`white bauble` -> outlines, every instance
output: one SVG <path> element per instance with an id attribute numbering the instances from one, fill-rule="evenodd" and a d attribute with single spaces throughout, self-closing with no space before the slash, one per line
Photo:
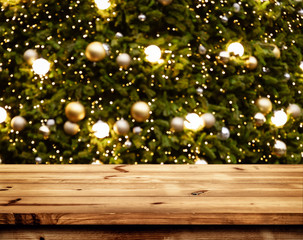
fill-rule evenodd
<path id="1" fill-rule="evenodd" d="M 126 53 L 123 53 L 119 55 L 116 60 L 117 64 L 121 67 L 125 68 L 129 67 L 129 66 L 131 63 L 131 59 L 130 55 Z"/>
<path id="2" fill-rule="evenodd" d="M 300 117 L 302 113 L 302 111 L 299 105 L 295 104 L 290 104 L 287 109 L 286 112 L 287 110 L 287 114 L 288 114 L 295 118 Z"/>
<path id="3" fill-rule="evenodd" d="M 26 62 L 30 65 L 32 65 L 34 61 L 34 60 L 38 59 L 38 54 L 36 50 L 32 49 L 29 49 L 25 51 L 23 56 Z"/>
<path id="4" fill-rule="evenodd" d="M 133 133 L 136 134 L 140 134 L 141 133 L 143 129 L 141 127 L 137 126 L 133 128 Z"/>
<path id="5" fill-rule="evenodd" d="M 283 141 L 277 140 L 276 139 L 273 147 L 272 155 L 273 154 L 279 157 L 286 155 L 287 150 L 287 146 L 286 145 Z"/>
<path id="6" fill-rule="evenodd" d="M 25 127 L 27 125 L 27 121 L 25 120 L 26 119 L 20 116 L 17 116 L 15 117 L 11 120 L 11 128 L 12 126 L 13 130 L 18 131 L 22 131 Z"/>
<path id="7" fill-rule="evenodd" d="M 257 126 L 261 126 L 266 122 L 266 118 L 265 117 L 262 113 L 259 112 L 255 114 L 254 119 Z"/>
<path id="8" fill-rule="evenodd" d="M 43 135 L 44 136 L 49 136 L 50 134 L 50 128 L 49 130 L 48 126 L 42 125 L 39 129 L 39 133 L 40 131 Z"/>
<path id="9" fill-rule="evenodd" d="M 209 113 L 205 113 L 200 117 L 202 117 L 205 123 L 205 127 L 207 128 L 211 128 L 215 124 L 216 120 L 213 114 Z"/>
<path id="10" fill-rule="evenodd" d="M 46 125 L 49 127 L 55 126 L 55 120 L 53 119 L 48 119 Z"/>
<path id="11" fill-rule="evenodd" d="M 113 129 L 114 127 L 114 130 L 117 134 L 124 135 L 128 134 L 130 129 L 130 125 L 129 124 L 126 120 L 122 119 L 117 121 L 116 120 L 116 124 L 115 122 Z"/>
<path id="12" fill-rule="evenodd" d="M 170 125 L 172 130 L 176 132 L 179 132 L 183 131 L 184 127 L 184 119 L 181 117 L 175 117 L 171 120 Z"/>

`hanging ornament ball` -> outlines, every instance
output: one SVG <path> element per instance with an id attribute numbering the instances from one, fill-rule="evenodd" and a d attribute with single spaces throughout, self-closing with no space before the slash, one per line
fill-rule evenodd
<path id="1" fill-rule="evenodd" d="M 170 124 L 171 128 L 174 132 L 179 132 L 183 131 L 184 127 L 184 119 L 181 117 L 175 117 L 171 120 Z"/>
<path id="2" fill-rule="evenodd" d="M 63 126 L 65 133 L 67 133 L 69 135 L 76 135 L 80 130 L 80 128 L 78 124 L 68 121 L 67 120 L 64 124 L 64 128 Z"/>
<path id="3" fill-rule="evenodd" d="M 142 128 L 138 126 L 137 126 L 133 128 L 133 133 L 136 134 L 140 134 L 142 132 Z"/>
<path id="4" fill-rule="evenodd" d="M 14 117 L 11 121 L 11 126 L 13 130 L 18 131 L 22 131 L 25 127 L 27 125 L 27 121 L 25 120 L 26 119 L 20 116 L 18 116 Z"/>
<path id="5" fill-rule="evenodd" d="M 123 119 L 120 120 L 116 121 L 116 123 L 115 123 L 113 128 L 116 133 L 121 135 L 125 135 L 129 133 L 130 127 L 129 123 L 127 123 L 129 122 Z"/>
<path id="6" fill-rule="evenodd" d="M 109 56 L 111 52 L 110 49 L 110 45 L 106 43 L 104 43 L 102 44 L 107 56 Z"/>
<path id="7" fill-rule="evenodd" d="M 221 51 L 219 54 L 219 59 L 222 63 L 226 63 L 229 62 L 230 58 L 230 56 L 229 52 L 225 51 Z"/>
<path id="8" fill-rule="evenodd" d="M 300 9 L 298 12 L 298 13 L 302 18 L 303 14 L 303 9 Z"/>
<path id="9" fill-rule="evenodd" d="M 291 76 L 289 73 L 285 73 L 284 75 L 284 79 L 287 81 L 290 80 Z"/>
<path id="10" fill-rule="evenodd" d="M 149 118 L 150 114 L 150 109 L 149 105 L 145 102 L 141 101 L 137 101 L 139 102 L 134 103 L 131 108 L 131 115 L 135 120 L 139 122 L 143 122 L 147 120 Z"/>
<path id="11" fill-rule="evenodd" d="M 124 145 L 126 146 L 124 147 L 130 148 L 132 146 L 132 142 L 130 140 L 126 140 L 128 141 L 125 141 Z"/>
<path id="12" fill-rule="evenodd" d="M 65 111 L 66 117 L 72 122 L 77 122 L 83 119 L 84 119 L 85 115 L 85 109 L 83 105 L 81 103 L 77 102 L 71 102 L 66 106 Z"/>
<path id="13" fill-rule="evenodd" d="M 229 19 L 228 18 L 228 17 L 224 15 L 225 16 L 220 16 L 221 19 L 223 23 L 227 23 Z"/>
<path id="14" fill-rule="evenodd" d="M 166 6 L 172 3 L 173 0 L 157 0 L 164 6 Z"/>
<path id="15" fill-rule="evenodd" d="M 38 164 L 42 163 L 42 158 L 40 157 L 35 157 L 35 162 Z"/>
<path id="16" fill-rule="evenodd" d="M 266 122 L 266 118 L 265 117 L 262 113 L 258 112 L 260 113 L 256 113 L 254 117 L 255 122 L 256 126 L 261 126 Z"/>
<path id="17" fill-rule="evenodd" d="M 228 128 L 224 127 L 222 127 L 221 132 L 219 134 L 219 138 L 222 140 L 227 140 L 230 136 L 230 132 Z"/>
<path id="18" fill-rule="evenodd" d="M 129 67 L 130 63 L 131 63 L 131 59 L 130 55 L 126 53 L 123 53 L 119 55 L 116 60 L 117 64 L 121 67 L 125 68 Z"/>
<path id="19" fill-rule="evenodd" d="M 286 145 L 283 141 L 277 140 L 276 139 L 273 147 L 272 154 L 277 156 L 280 157 L 284 155 L 286 155 L 287 150 L 287 146 Z"/>
<path id="20" fill-rule="evenodd" d="M 207 53 L 207 49 L 202 45 L 199 45 L 198 52 L 199 50 L 199 54 L 204 55 Z"/>
<path id="21" fill-rule="evenodd" d="M 199 87 L 196 89 L 196 93 L 199 95 L 202 95 L 203 93 L 203 88 Z"/>
<path id="22" fill-rule="evenodd" d="M 49 136 L 50 134 L 50 128 L 49 130 L 48 126 L 42 125 L 39 129 L 39 133 L 40 131 L 43 135 L 44 136 Z"/>
<path id="23" fill-rule="evenodd" d="M 213 114 L 209 113 L 205 113 L 200 117 L 202 117 L 205 123 L 205 127 L 207 128 L 211 128 L 215 124 L 216 120 Z"/>
<path id="24" fill-rule="evenodd" d="M 124 35 L 120 32 L 117 32 L 115 35 L 116 38 L 122 38 L 123 36 Z"/>
<path id="25" fill-rule="evenodd" d="M 299 105 L 295 104 L 290 104 L 287 109 L 286 112 L 287 110 L 287 114 L 291 115 L 292 117 L 296 118 L 301 116 L 302 111 Z"/>
<path id="26" fill-rule="evenodd" d="M 270 100 L 270 99 L 263 97 L 261 98 L 259 98 L 256 102 L 256 104 L 260 111 L 264 114 L 269 114 L 267 113 L 271 112 L 272 108 L 272 104 Z"/>
<path id="27" fill-rule="evenodd" d="M 145 15 L 141 13 L 140 15 L 139 13 L 138 19 L 143 22 L 144 21 L 146 20 L 146 15 Z"/>
<path id="28" fill-rule="evenodd" d="M 248 60 L 247 59 L 245 63 L 246 67 L 250 70 L 253 70 L 257 68 L 258 65 L 258 61 L 257 60 L 254 56 L 250 56 Z"/>
<path id="29" fill-rule="evenodd" d="M 26 62 L 30 65 L 32 65 L 34 61 L 34 60 L 38 59 L 38 54 L 36 50 L 32 49 L 29 49 L 25 51 L 23 56 Z"/>
<path id="30" fill-rule="evenodd" d="M 233 11 L 237 13 L 241 10 L 241 6 L 237 3 L 234 3 L 233 6 Z"/>
<path id="31" fill-rule="evenodd" d="M 275 45 L 273 45 L 273 50 L 272 50 L 275 57 L 275 58 L 279 59 L 281 54 L 280 51 L 280 49 Z"/>
<path id="32" fill-rule="evenodd" d="M 55 126 L 55 120 L 53 119 L 48 119 L 46 125 L 49 127 Z"/>
<path id="33" fill-rule="evenodd" d="M 197 159 L 195 162 L 195 164 L 200 165 L 204 164 L 208 164 L 208 163 L 205 159 L 201 158 L 203 159 Z"/>
<path id="34" fill-rule="evenodd" d="M 7 116 L 7 113 L 5 109 L 1 107 L 0 108 L 0 123 L 2 123 L 6 120 Z"/>
<path id="35" fill-rule="evenodd" d="M 106 50 L 104 48 L 103 44 L 99 42 L 93 42 L 89 44 L 86 49 L 85 54 L 88 60 L 94 62 L 100 61 L 106 57 Z"/>

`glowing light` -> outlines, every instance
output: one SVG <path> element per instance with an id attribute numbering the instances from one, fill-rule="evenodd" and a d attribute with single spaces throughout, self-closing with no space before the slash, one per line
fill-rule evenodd
<path id="1" fill-rule="evenodd" d="M 190 130 L 197 131 L 203 128 L 205 124 L 204 120 L 195 113 L 190 113 L 185 117 L 184 126 L 185 128 Z"/>
<path id="2" fill-rule="evenodd" d="M 109 133 L 110 129 L 108 124 L 100 120 L 98 121 L 93 125 L 92 130 L 93 131 L 95 136 L 98 138 L 104 138 L 109 136 Z"/>
<path id="3" fill-rule="evenodd" d="M 103 10 L 104 10 L 110 7 L 111 4 L 110 3 L 108 0 L 95 0 L 95 2 L 97 6 L 98 9 Z"/>
<path id="4" fill-rule="evenodd" d="M 6 120 L 7 116 L 7 113 L 5 109 L 1 107 L 0 108 L 0 123 L 2 123 Z"/>
<path id="5" fill-rule="evenodd" d="M 154 63 L 158 62 L 161 58 L 161 51 L 159 47 L 155 45 L 152 45 L 148 46 L 145 50 L 146 58 L 149 62 Z"/>
<path id="6" fill-rule="evenodd" d="M 244 52 L 244 48 L 241 43 L 237 42 L 233 42 L 235 43 L 231 43 L 228 47 L 228 51 L 227 49 L 228 52 L 233 54 L 237 56 L 237 55 L 241 57 L 242 55 L 243 57 Z"/>
<path id="7" fill-rule="evenodd" d="M 283 111 L 285 110 L 278 110 L 280 111 L 275 111 L 273 116 L 271 117 L 271 121 L 276 127 L 280 127 L 284 126 L 287 121 L 287 114 Z"/>
<path id="8" fill-rule="evenodd" d="M 43 75 L 47 74 L 50 69 L 50 63 L 46 60 L 42 58 L 40 58 L 34 61 L 32 66 L 33 70 L 36 74 Z"/>
<path id="9" fill-rule="evenodd" d="M 303 61 L 300 62 L 300 67 L 303 72 Z"/>

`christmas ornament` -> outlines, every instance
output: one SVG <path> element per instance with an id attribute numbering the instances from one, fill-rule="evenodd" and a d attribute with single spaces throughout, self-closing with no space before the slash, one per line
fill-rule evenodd
<path id="1" fill-rule="evenodd" d="M 145 52 L 147 61 L 152 62 L 150 63 L 155 63 L 159 61 L 161 58 L 161 51 L 159 47 L 155 45 L 151 45 L 147 47 L 144 52 Z"/>
<path id="2" fill-rule="evenodd" d="M 285 110 L 277 110 L 279 111 L 274 111 L 274 113 L 272 117 L 271 116 L 271 120 L 272 124 L 273 124 L 277 127 L 282 127 L 286 124 L 287 120 L 287 114 L 283 111 Z"/>
<path id="3" fill-rule="evenodd" d="M 230 58 L 230 56 L 229 52 L 225 51 L 221 51 L 219 54 L 219 59 L 221 62 L 227 64 L 225 63 L 229 62 Z"/>
<path id="4" fill-rule="evenodd" d="M 50 135 L 50 130 L 47 126 L 43 125 L 39 128 L 39 133 L 40 131 L 43 135 L 44 136 L 46 137 Z"/>
<path id="5" fill-rule="evenodd" d="M 68 121 L 67 120 L 64 124 L 63 128 L 64 128 L 65 133 L 67 133 L 69 135 L 76 135 L 80 130 L 80 128 L 78 124 Z"/>
<path id="6" fill-rule="evenodd" d="M 204 88 L 199 87 L 196 89 L 196 93 L 199 95 L 202 95 L 204 90 L 202 89 Z"/>
<path id="7" fill-rule="evenodd" d="M 259 98 L 256 102 L 256 104 L 260 111 L 264 114 L 268 114 L 272 109 L 272 104 L 270 100 L 270 99 L 263 97 L 261 98 Z"/>
<path id="8" fill-rule="evenodd" d="M 199 45 L 198 52 L 199 50 L 199 54 L 204 55 L 207 53 L 207 49 L 202 45 Z"/>
<path id="9" fill-rule="evenodd" d="M 224 15 L 225 16 L 220 16 L 221 20 L 223 23 L 227 23 L 229 19 L 228 18 L 228 17 Z"/>
<path id="10" fill-rule="evenodd" d="M 302 18 L 303 14 L 303 9 L 300 9 L 298 12 L 298 13 Z"/>
<path id="11" fill-rule="evenodd" d="M 250 70 L 253 70 L 257 68 L 258 65 L 258 61 L 257 60 L 254 56 L 250 56 L 248 60 L 247 59 L 245 63 L 246 67 Z"/>
<path id="12" fill-rule="evenodd" d="M 202 129 L 205 125 L 204 119 L 199 117 L 196 113 L 190 113 L 185 117 L 184 126 L 185 128 L 190 130 L 197 131 Z"/>
<path id="13" fill-rule="evenodd" d="M 277 140 L 276 139 L 273 147 L 272 154 L 277 156 L 280 157 L 284 155 L 286 155 L 287 150 L 287 146 L 286 145 L 283 141 Z"/>
<path id="14" fill-rule="evenodd" d="M 102 44 L 107 56 L 109 56 L 111 52 L 110 49 L 110 45 L 106 43 L 104 43 Z"/>
<path id="15" fill-rule="evenodd" d="M 110 4 L 109 0 L 95 0 L 95 2 L 97 6 L 97 8 L 101 10 L 105 10 L 110 7 L 111 4 Z"/>
<path id="16" fill-rule="evenodd" d="M 289 73 L 285 73 L 284 76 L 284 77 L 286 81 L 290 80 L 291 76 Z"/>
<path id="17" fill-rule="evenodd" d="M 55 126 L 55 120 L 53 119 L 48 119 L 46 125 L 49 127 Z"/>
<path id="18" fill-rule="evenodd" d="M 110 129 L 108 124 L 100 120 L 98 120 L 92 127 L 92 131 L 93 131 L 95 136 L 98 138 L 104 138 L 109 136 Z"/>
<path id="19" fill-rule="evenodd" d="M 164 6 L 166 6 L 172 3 L 173 0 L 157 0 Z"/>
<path id="20" fill-rule="evenodd" d="M 273 50 L 272 50 L 275 57 L 275 58 L 279 59 L 281 54 L 280 51 L 280 50 L 277 46 L 273 44 L 272 47 L 273 45 Z"/>
<path id="21" fill-rule="evenodd" d="M 20 116 L 18 116 L 14 117 L 11 121 L 11 126 L 13 130 L 18 131 L 22 131 L 25 127 L 27 125 L 27 121 L 25 120 L 26 119 Z"/>
<path id="22" fill-rule="evenodd" d="M 199 165 L 204 164 L 208 164 L 208 162 L 204 159 L 197 159 L 195 162 L 195 164 Z"/>
<path id="23" fill-rule="evenodd" d="M 36 50 L 32 49 L 29 49 L 25 51 L 23 56 L 26 62 L 30 65 L 32 65 L 34 61 L 38 58 L 38 54 Z"/>
<path id="24" fill-rule="evenodd" d="M 42 162 L 42 158 L 40 157 L 35 157 L 35 160 L 36 164 L 41 164 Z"/>
<path id="25" fill-rule="evenodd" d="M 5 109 L 1 107 L 0 108 L 0 123 L 2 123 L 6 120 L 7 116 L 7 113 Z"/>
<path id="26" fill-rule="evenodd" d="M 119 55 L 116 60 L 117 64 L 121 67 L 125 68 L 129 67 L 130 63 L 131 63 L 131 59 L 130 55 L 126 53 L 123 53 Z"/>
<path id="27" fill-rule="evenodd" d="M 136 134 L 140 134 L 142 132 L 142 128 L 138 126 L 137 126 L 133 128 L 133 133 Z"/>
<path id="28" fill-rule="evenodd" d="M 114 127 L 114 130 L 117 134 L 124 135 L 128 134 L 130 129 L 130 125 L 129 124 L 126 120 L 122 119 L 117 121 L 116 120 L 116 124 L 115 122 L 113 129 Z"/>
<path id="29" fill-rule="evenodd" d="M 231 43 L 228 47 L 227 51 L 232 55 L 237 56 L 241 56 L 239 57 L 243 56 L 244 52 L 244 48 L 241 43 L 237 42 L 233 42 L 235 43 Z"/>
<path id="30" fill-rule="evenodd" d="M 50 64 L 46 59 L 40 58 L 35 60 L 34 59 L 32 66 L 33 70 L 36 74 L 43 75 L 47 74 L 49 72 L 50 68 Z"/>
<path id="31" fill-rule="evenodd" d="M 301 61 L 300 64 L 300 66 L 299 66 L 303 72 L 303 61 Z"/>
<path id="32" fill-rule="evenodd" d="M 144 21 L 146 20 L 146 15 L 142 14 L 139 14 L 138 19 L 143 22 Z"/>
<path id="33" fill-rule="evenodd" d="M 213 114 L 209 113 L 205 113 L 201 116 L 205 123 L 205 127 L 207 128 L 211 128 L 215 124 L 216 120 Z"/>
<path id="34" fill-rule="evenodd" d="M 266 122 L 266 118 L 265 117 L 262 113 L 258 112 L 260 113 L 256 113 L 254 117 L 255 122 L 257 126 L 261 126 Z"/>
<path id="35" fill-rule="evenodd" d="M 115 35 L 116 38 L 122 38 L 123 36 L 124 35 L 120 32 L 117 32 Z"/>
<path id="36" fill-rule="evenodd" d="M 228 128 L 224 127 L 222 127 L 221 132 L 219 134 L 219 138 L 222 140 L 227 140 L 230 136 L 230 132 Z"/>
<path id="37" fill-rule="evenodd" d="M 184 125 L 184 119 L 181 117 L 175 117 L 171 120 L 170 124 L 171 128 L 174 132 L 179 132 L 183 131 Z"/>
<path id="38" fill-rule="evenodd" d="M 125 141 L 124 145 L 126 146 L 124 147 L 130 148 L 132 146 L 132 142 L 128 140 L 126 141 Z"/>
<path id="39" fill-rule="evenodd" d="M 290 104 L 287 109 L 286 111 L 287 113 L 288 114 L 295 118 L 300 117 L 302 112 L 300 106 L 296 104 Z"/>
<path id="40" fill-rule="evenodd" d="M 105 58 L 106 56 L 106 52 L 102 43 L 98 42 L 91 42 L 87 47 L 85 53 L 86 56 L 89 61 L 96 62 L 101 60 Z"/>
<path id="41" fill-rule="evenodd" d="M 66 117 L 72 122 L 77 122 L 83 119 L 84 119 L 85 115 L 85 109 L 83 105 L 79 102 L 71 102 L 66 106 L 65 111 Z"/>
<path id="42" fill-rule="evenodd" d="M 241 10 L 241 6 L 237 3 L 234 3 L 233 6 L 233 11 L 237 13 Z"/>
<path id="43" fill-rule="evenodd" d="M 144 101 L 141 101 L 134 103 L 131 108 L 131 115 L 135 120 L 139 122 L 143 122 L 147 120 L 149 118 L 150 114 L 150 108 L 147 103 L 143 102 Z"/>

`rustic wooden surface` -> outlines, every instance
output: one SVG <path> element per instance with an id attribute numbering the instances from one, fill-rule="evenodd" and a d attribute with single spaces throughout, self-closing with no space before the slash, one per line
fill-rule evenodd
<path id="1" fill-rule="evenodd" d="M 303 165 L 118 165 L 0 165 L 0 224 L 59 225 L 100 224 L 104 225 L 117 224 L 200 224 L 225 224 L 229 225 L 238 224 L 303 224 Z"/>

